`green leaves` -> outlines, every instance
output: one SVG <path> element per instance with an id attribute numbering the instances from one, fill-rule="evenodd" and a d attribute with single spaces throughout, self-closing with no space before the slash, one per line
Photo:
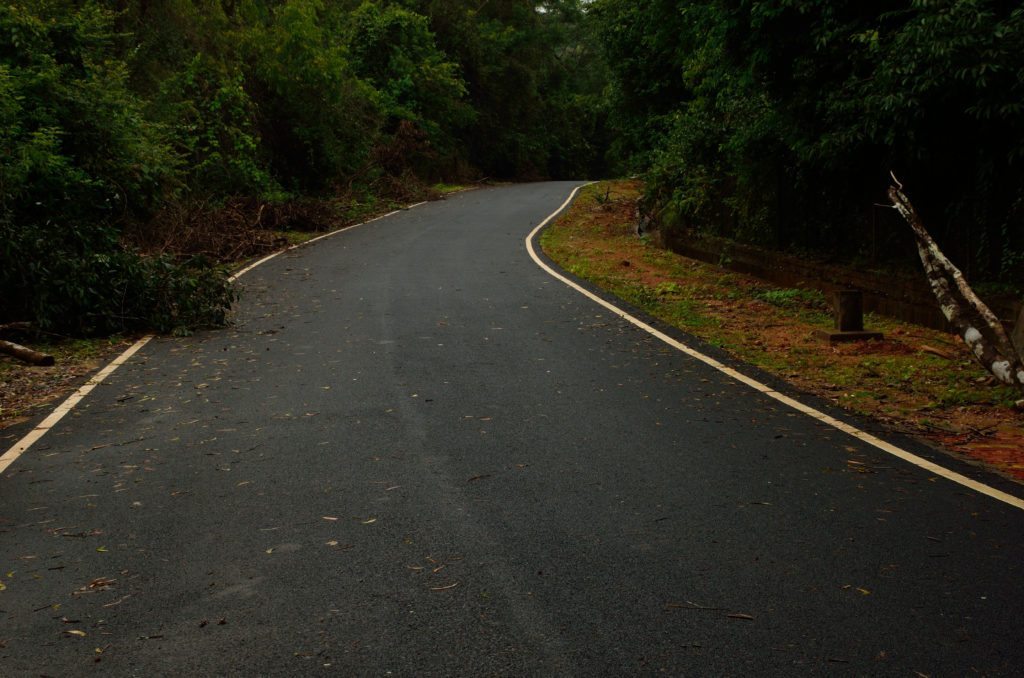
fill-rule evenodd
<path id="1" fill-rule="evenodd" d="M 869 207 L 882 199 L 889 168 L 917 187 L 920 202 L 930 206 L 930 218 L 975 277 L 1005 278 L 1009 270 L 1005 263 L 1024 250 L 1024 167 L 1024 6 L 987 0 L 915 0 L 911 3 L 814 0 L 695 0 L 691 2 L 596 0 L 593 5 L 615 75 L 612 118 L 620 134 L 619 155 L 650 171 L 647 201 L 668 227 L 688 228 L 781 247 L 812 248 L 849 258 L 878 254 L 912 259 L 912 244 Z"/>

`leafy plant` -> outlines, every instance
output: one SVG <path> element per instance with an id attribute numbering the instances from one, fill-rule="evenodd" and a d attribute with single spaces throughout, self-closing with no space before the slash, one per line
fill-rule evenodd
<path id="1" fill-rule="evenodd" d="M 754 297 L 780 308 L 791 308 L 802 307 L 820 310 L 829 310 L 829 305 L 823 294 L 817 290 L 812 290 L 792 288 L 788 289 L 775 289 L 763 290 L 755 293 Z"/>

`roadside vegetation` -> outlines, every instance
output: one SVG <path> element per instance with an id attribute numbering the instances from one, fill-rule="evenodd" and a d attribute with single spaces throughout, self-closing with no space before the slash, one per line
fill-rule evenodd
<path id="1" fill-rule="evenodd" d="M 778 249 L 813 252 L 841 261 L 875 267 L 919 267 L 912 233 L 888 204 L 889 171 L 895 171 L 935 239 L 973 282 L 987 291 L 1021 295 L 1024 265 L 1024 5 L 988 0 L 913 0 L 909 2 L 688 0 L 683 2 L 596 0 L 594 8 L 613 74 L 610 106 L 617 154 L 632 170 L 645 173 L 644 212 L 664 229 L 717 235 Z"/>
<path id="2" fill-rule="evenodd" d="M 615 181 L 587 186 L 567 213 L 542 235 L 542 247 L 561 267 L 619 297 L 652 316 L 851 412 L 872 416 L 896 430 L 918 436 L 973 459 L 983 460 L 1013 477 L 1024 480 L 1024 414 L 1013 406 L 1019 395 L 1013 387 L 996 384 L 955 335 L 869 314 L 866 321 L 869 328 L 884 332 L 885 340 L 831 346 L 813 333 L 832 328 L 831 306 L 819 291 L 803 289 L 779 289 L 754 278 L 669 252 L 636 235 L 635 205 L 644 188 L 640 181 Z"/>

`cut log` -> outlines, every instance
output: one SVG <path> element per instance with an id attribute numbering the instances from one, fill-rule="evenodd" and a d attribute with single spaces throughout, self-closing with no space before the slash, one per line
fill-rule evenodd
<path id="1" fill-rule="evenodd" d="M 1024 391 L 1024 366 L 1001 322 L 968 285 L 961 271 L 944 255 L 926 229 L 909 199 L 902 190 L 902 186 L 897 180 L 896 185 L 889 187 L 888 194 L 894 207 L 906 220 L 914 233 L 917 246 L 929 283 L 944 315 L 955 328 L 980 364 L 1001 382 Z"/>
<path id="2" fill-rule="evenodd" d="M 4 340 L 0 340 L 0 351 L 13 356 L 27 363 L 38 366 L 48 366 L 53 365 L 55 361 L 52 355 L 42 353 L 16 343 Z"/>

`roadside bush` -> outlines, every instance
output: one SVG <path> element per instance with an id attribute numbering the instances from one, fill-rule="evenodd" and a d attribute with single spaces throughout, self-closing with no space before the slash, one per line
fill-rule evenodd
<path id="1" fill-rule="evenodd" d="M 145 259 L 119 245 L 120 224 L 128 219 L 145 219 L 159 207 L 174 184 L 178 164 L 159 128 L 143 118 L 140 102 L 127 87 L 127 66 L 115 56 L 111 14 L 88 2 L 75 10 L 42 4 L 37 13 L 16 5 L 0 6 L 0 299 L 0 320 L 33 320 L 44 329 L 85 334 L 142 327 L 163 329 L 220 321 L 230 299 L 221 274 L 202 262 L 179 264 L 168 258 Z"/>
<path id="2" fill-rule="evenodd" d="M 234 296 L 223 272 L 200 257 L 178 262 L 171 255 L 143 256 L 120 245 L 117 232 L 114 228 L 91 226 L 79 229 L 62 225 L 28 228 L 18 227 L 6 222 L 0 224 L 0 291 L 6 301 L 3 307 L 3 320 L 33 319 L 42 330 L 75 335 L 94 335 L 128 330 L 149 329 L 166 332 L 223 324 Z"/>

